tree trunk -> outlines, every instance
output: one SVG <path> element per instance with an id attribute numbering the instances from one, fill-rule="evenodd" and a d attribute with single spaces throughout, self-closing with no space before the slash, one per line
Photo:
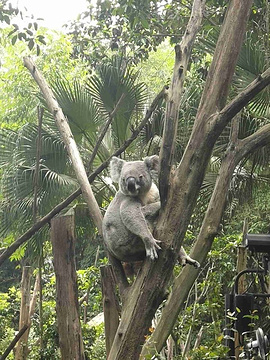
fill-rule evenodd
<path id="1" fill-rule="evenodd" d="M 59 337 L 61 356 L 63 360 L 85 360 L 81 329 L 79 315 L 77 281 L 75 266 L 75 254 L 74 249 L 75 245 L 74 228 L 74 215 L 67 215 L 59 217 L 53 219 L 51 223 L 51 238 L 52 244 L 55 274 L 56 276 L 56 307 L 58 326 Z"/>
<path id="2" fill-rule="evenodd" d="M 190 254 L 192 258 L 196 258 L 199 262 L 203 263 L 207 255 L 211 248 L 214 238 L 217 233 L 225 205 L 226 200 L 226 196 L 234 169 L 241 160 L 251 152 L 269 143 L 270 137 L 270 125 L 266 125 L 255 133 L 242 140 L 235 139 L 229 144 L 226 155 L 223 159 L 217 180 L 198 236 L 196 241 Z M 173 288 L 169 298 L 163 310 L 157 327 L 151 337 L 145 345 L 141 354 L 153 354 L 160 351 L 165 344 L 166 339 L 170 334 L 181 309 L 193 283 L 196 279 L 198 272 L 195 268 L 186 266 L 175 280 Z"/>
<path id="3" fill-rule="evenodd" d="M 28 326 L 29 320 L 30 298 L 31 282 L 31 276 L 32 274 L 30 266 L 24 266 L 22 274 L 21 291 L 21 304 L 20 308 L 19 331 L 26 325 Z M 28 350 L 27 343 L 28 337 L 28 333 L 29 329 L 27 329 L 21 337 L 18 342 L 15 353 L 15 360 L 27 360 Z"/>
<path id="4" fill-rule="evenodd" d="M 130 291 L 129 298 L 123 312 L 121 320 L 109 358 L 110 360 L 137 359 L 141 351 L 140 346 L 143 342 L 152 317 L 163 298 L 181 245 L 191 216 L 214 144 L 226 124 L 219 126 L 218 122 L 211 123 L 211 116 L 218 107 L 220 96 L 224 97 L 228 90 L 222 87 L 229 87 L 229 82 L 224 81 L 223 70 L 226 74 L 226 78 L 231 79 L 233 74 L 237 58 L 242 42 L 251 5 L 251 0 L 233 0 L 230 4 L 221 36 L 223 43 L 219 40 L 216 55 L 217 59 L 213 63 L 214 70 L 211 78 L 208 82 L 215 81 L 216 94 L 212 97 L 206 96 L 206 101 L 210 103 L 206 110 L 200 108 L 191 137 L 181 162 L 171 181 L 171 187 L 166 198 L 166 189 L 162 191 L 164 198 L 162 202 L 166 204 L 161 214 L 157 227 L 157 238 L 163 241 L 162 251 L 159 252 L 159 258 L 151 264 L 147 259 L 145 264 L 135 283 Z M 168 149 L 163 149 L 161 162 L 164 154 L 168 154 Z M 165 173 L 163 179 L 169 178 Z M 230 58 L 234 53 L 234 59 Z M 163 146 L 169 146 L 165 142 Z M 222 84 L 218 83 L 219 78 Z M 171 130 L 171 135 L 175 132 Z"/>
<path id="5" fill-rule="evenodd" d="M 115 292 L 116 284 L 113 274 L 111 265 L 107 265 L 100 268 L 101 274 L 102 286 L 103 302 L 104 320 L 105 328 L 106 350 L 107 356 L 109 355 L 112 344 L 119 324 L 119 316 L 120 312 L 119 305 Z"/>

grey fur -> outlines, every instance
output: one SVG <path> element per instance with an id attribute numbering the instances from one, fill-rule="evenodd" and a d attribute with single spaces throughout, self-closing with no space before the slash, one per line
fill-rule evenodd
<path id="1" fill-rule="evenodd" d="M 160 204 L 157 186 L 152 181 L 152 173 L 158 173 L 158 156 L 147 157 L 144 161 L 135 161 L 129 162 L 113 157 L 110 164 L 111 177 L 113 181 L 118 181 L 119 185 L 119 190 L 107 210 L 103 222 L 103 234 L 105 243 L 109 252 L 119 260 L 129 262 L 142 260 L 148 255 L 152 260 L 158 257 L 157 252 L 160 248 L 158 244 L 160 242 L 154 238 L 152 234 L 151 224 L 158 215 Z"/>
<path id="2" fill-rule="evenodd" d="M 157 177 L 159 166 L 158 156 L 154 156 L 148 157 L 143 161 L 135 161 L 129 162 L 113 157 L 110 164 L 110 171 L 112 180 L 119 183 L 119 190 L 107 210 L 103 222 L 103 234 L 105 243 L 110 254 L 121 261 L 130 262 L 143 260 L 148 255 L 152 260 L 158 257 L 157 252 L 160 248 L 158 244 L 160 241 L 156 240 L 152 235 L 154 224 L 160 209 L 160 201 L 158 188 L 151 180 Z M 183 247 L 181 247 L 178 258 L 181 265 L 191 264 L 197 268 L 201 265 L 187 255 Z"/>

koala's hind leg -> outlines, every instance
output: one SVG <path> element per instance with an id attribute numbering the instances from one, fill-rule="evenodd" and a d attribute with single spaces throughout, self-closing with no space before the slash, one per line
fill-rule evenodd
<path id="1" fill-rule="evenodd" d="M 181 246 L 179 253 L 178 258 L 179 263 L 184 266 L 187 264 L 193 265 L 196 268 L 200 268 L 200 263 L 197 261 L 193 259 L 188 255 L 187 254 L 183 247 Z"/>
<path id="2" fill-rule="evenodd" d="M 124 297 L 127 289 L 129 286 L 129 284 L 124 270 L 122 265 L 121 261 L 117 259 L 112 255 L 109 253 L 108 255 L 110 263 L 111 263 L 116 280 L 118 284 L 121 297 Z"/>

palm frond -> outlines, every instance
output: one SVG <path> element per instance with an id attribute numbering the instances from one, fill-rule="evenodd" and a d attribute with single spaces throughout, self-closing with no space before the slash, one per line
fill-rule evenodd
<path id="1" fill-rule="evenodd" d="M 82 85 L 75 79 L 71 85 L 66 79 L 57 79 L 52 85 L 52 87 L 58 102 L 64 113 L 67 117 L 69 121 L 71 129 L 76 141 L 79 143 L 84 135 L 91 143 L 95 142 L 93 138 L 96 134 L 98 127 L 102 123 L 102 118 L 95 104 L 83 85 Z"/>
<path id="2" fill-rule="evenodd" d="M 236 72 L 236 76 L 234 80 L 234 84 L 238 92 L 242 90 L 249 84 L 259 75 L 266 70 L 270 59 L 267 59 L 267 52 L 264 48 L 264 43 L 262 37 L 258 37 L 256 33 L 248 33 L 247 39 L 243 45 L 238 60 Z M 249 105 L 249 109 L 258 116 L 269 115 L 270 111 L 270 91 L 268 87 L 267 87 L 256 96 L 254 97 Z"/>
<path id="3" fill-rule="evenodd" d="M 87 90 L 94 100 L 101 112 L 106 116 L 113 111 L 121 98 L 123 98 L 118 107 L 111 127 L 112 129 L 111 135 L 114 140 L 115 146 L 119 147 L 129 135 L 131 125 L 139 121 L 141 115 L 142 115 L 147 97 L 146 89 L 145 85 L 141 83 L 137 83 L 137 77 L 139 76 L 126 65 L 123 59 L 116 57 L 114 57 L 111 62 L 112 63 L 101 65 L 96 74 L 90 78 L 86 86 Z"/>

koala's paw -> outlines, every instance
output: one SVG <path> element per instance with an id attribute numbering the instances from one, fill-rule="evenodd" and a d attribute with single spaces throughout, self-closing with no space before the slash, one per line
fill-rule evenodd
<path id="1" fill-rule="evenodd" d="M 146 247 L 146 255 L 148 258 L 149 256 L 151 260 L 158 258 L 158 253 L 156 252 L 162 248 L 157 244 L 162 242 L 153 238 L 152 240 L 147 243 L 145 247 Z"/>
<path id="2" fill-rule="evenodd" d="M 182 259 L 182 263 L 181 263 L 184 267 L 187 264 L 194 266 L 196 269 L 200 268 L 200 263 L 197 261 L 189 257 L 188 258 Z"/>
<path id="3" fill-rule="evenodd" d="M 200 268 L 200 263 L 197 261 L 193 259 L 193 262 L 190 264 L 193 265 L 196 269 Z"/>

